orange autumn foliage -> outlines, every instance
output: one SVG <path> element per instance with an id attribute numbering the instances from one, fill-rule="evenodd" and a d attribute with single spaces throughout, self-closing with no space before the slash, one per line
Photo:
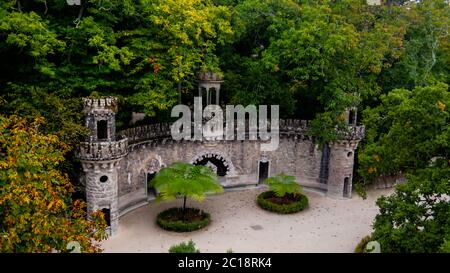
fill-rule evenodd
<path id="1" fill-rule="evenodd" d="M 80 244 L 82 252 L 100 252 L 99 241 L 105 238 L 105 221 L 101 212 L 93 213 L 91 221 L 86 220 L 85 203 L 78 200 L 72 203 L 71 194 L 74 189 L 67 176 L 57 169 L 64 160 L 64 155 L 68 150 L 68 146 L 59 140 L 57 136 L 40 133 L 39 128 L 45 121 L 40 117 L 31 122 L 17 116 L 6 117 L 0 115 L 0 252 L 68 252 L 67 245 L 70 241 L 76 241 Z"/>

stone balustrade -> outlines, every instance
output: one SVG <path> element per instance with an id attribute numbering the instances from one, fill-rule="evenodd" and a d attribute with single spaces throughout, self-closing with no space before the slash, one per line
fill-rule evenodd
<path id="1" fill-rule="evenodd" d="M 130 143 L 135 143 L 146 140 L 154 139 L 171 137 L 171 133 L 170 129 L 171 123 L 159 123 L 137 127 L 127 129 L 123 131 L 119 132 L 119 135 L 127 138 Z"/>
<path id="2" fill-rule="evenodd" d="M 171 123 L 159 123 L 127 129 L 118 133 L 120 136 L 128 138 L 129 143 L 132 144 L 154 139 L 171 138 Z M 294 135 L 309 136 L 309 129 L 310 121 L 306 120 L 285 119 L 280 119 L 279 124 L 279 132 L 283 135 Z M 364 137 L 365 131 L 364 126 L 349 126 L 349 131 L 342 131 L 342 139 L 349 140 L 360 140 Z M 267 127 L 270 131 L 270 121 Z M 237 122 L 235 122 L 234 127 L 237 128 Z M 226 128 L 224 123 L 224 125 L 224 131 Z M 193 122 L 192 126 L 194 126 Z M 192 128 L 193 133 L 193 127 Z"/>

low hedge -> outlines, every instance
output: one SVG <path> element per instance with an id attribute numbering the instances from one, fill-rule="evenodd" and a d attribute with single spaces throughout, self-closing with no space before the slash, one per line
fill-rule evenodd
<path id="1" fill-rule="evenodd" d="M 258 205 L 262 208 L 269 211 L 278 213 L 282 214 L 286 214 L 295 213 L 303 210 L 308 207 L 308 199 L 305 195 L 301 194 L 299 194 L 299 200 L 290 204 L 276 204 L 266 199 L 276 196 L 274 195 L 276 194 L 272 191 L 267 191 L 258 195 L 257 200 Z"/>
<path id="2" fill-rule="evenodd" d="M 192 208 L 186 208 L 186 214 L 190 213 L 191 214 L 197 214 L 201 215 L 201 220 L 190 222 L 179 219 L 176 220 L 170 219 L 178 216 L 181 217 L 182 213 L 182 208 L 171 208 L 162 212 L 157 215 L 157 224 L 162 228 L 166 230 L 180 232 L 187 232 L 197 230 L 202 228 L 208 225 L 211 221 L 210 214 L 207 213 L 198 209 Z"/>

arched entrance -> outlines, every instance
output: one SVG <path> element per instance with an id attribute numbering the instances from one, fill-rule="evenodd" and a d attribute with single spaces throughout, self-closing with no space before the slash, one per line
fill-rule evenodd
<path id="1" fill-rule="evenodd" d="M 147 194 L 147 198 L 155 198 L 157 194 L 155 189 L 150 184 L 150 183 L 162 167 L 160 162 L 161 161 L 155 158 L 153 158 L 149 160 L 148 166 L 146 172 L 146 184 Z"/>
<path id="2" fill-rule="evenodd" d="M 226 176 L 229 170 L 224 159 L 221 159 L 217 157 L 211 156 L 212 157 L 207 157 L 199 159 L 192 164 L 197 165 L 202 165 L 210 167 L 219 177 L 223 177 Z"/>
<path id="3" fill-rule="evenodd" d="M 225 155 L 219 152 L 205 152 L 205 153 L 197 156 L 192 159 L 191 163 L 195 165 L 201 165 L 208 166 L 220 177 L 224 177 L 229 175 L 234 174 L 234 167 L 229 158 Z"/>
<path id="4" fill-rule="evenodd" d="M 262 154 L 259 161 L 258 162 L 258 183 L 260 183 L 264 182 L 264 180 L 268 178 L 270 174 L 270 161 L 267 155 L 268 154 Z"/>
<path id="5" fill-rule="evenodd" d="M 350 189 L 350 181 L 349 177 L 347 177 L 344 179 L 343 192 L 343 197 L 346 198 L 350 198 L 351 194 Z"/>
<path id="6" fill-rule="evenodd" d="M 110 213 L 110 209 L 106 208 L 102 208 L 104 209 L 101 209 L 101 211 L 104 215 L 104 218 L 107 225 L 107 227 L 110 227 L 111 226 L 111 222 L 110 220 L 111 218 Z"/>

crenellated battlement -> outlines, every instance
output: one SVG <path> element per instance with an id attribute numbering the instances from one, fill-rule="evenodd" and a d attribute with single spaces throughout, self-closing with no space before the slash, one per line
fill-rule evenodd
<path id="1" fill-rule="evenodd" d="M 128 139 L 125 138 L 118 141 L 106 142 L 81 142 L 78 149 L 77 153 L 78 157 L 82 160 L 95 161 L 108 160 L 112 160 L 120 158 L 126 156 L 128 148 Z"/>
<path id="2" fill-rule="evenodd" d="M 352 141 L 356 140 L 358 141 L 363 139 L 365 135 L 365 126 L 349 126 L 348 128 L 349 130 L 345 132 L 342 132 L 342 134 L 341 139 L 344 140 Z"/>
<path id="3" fill-rule="evenodd" d="M 85 113 L 110 111 L 114 113 L 118 112 L 118 102 L 116 97 L 104 97 L 100 98 L 83 98 L 84 107 L 84 111 Z"/>

